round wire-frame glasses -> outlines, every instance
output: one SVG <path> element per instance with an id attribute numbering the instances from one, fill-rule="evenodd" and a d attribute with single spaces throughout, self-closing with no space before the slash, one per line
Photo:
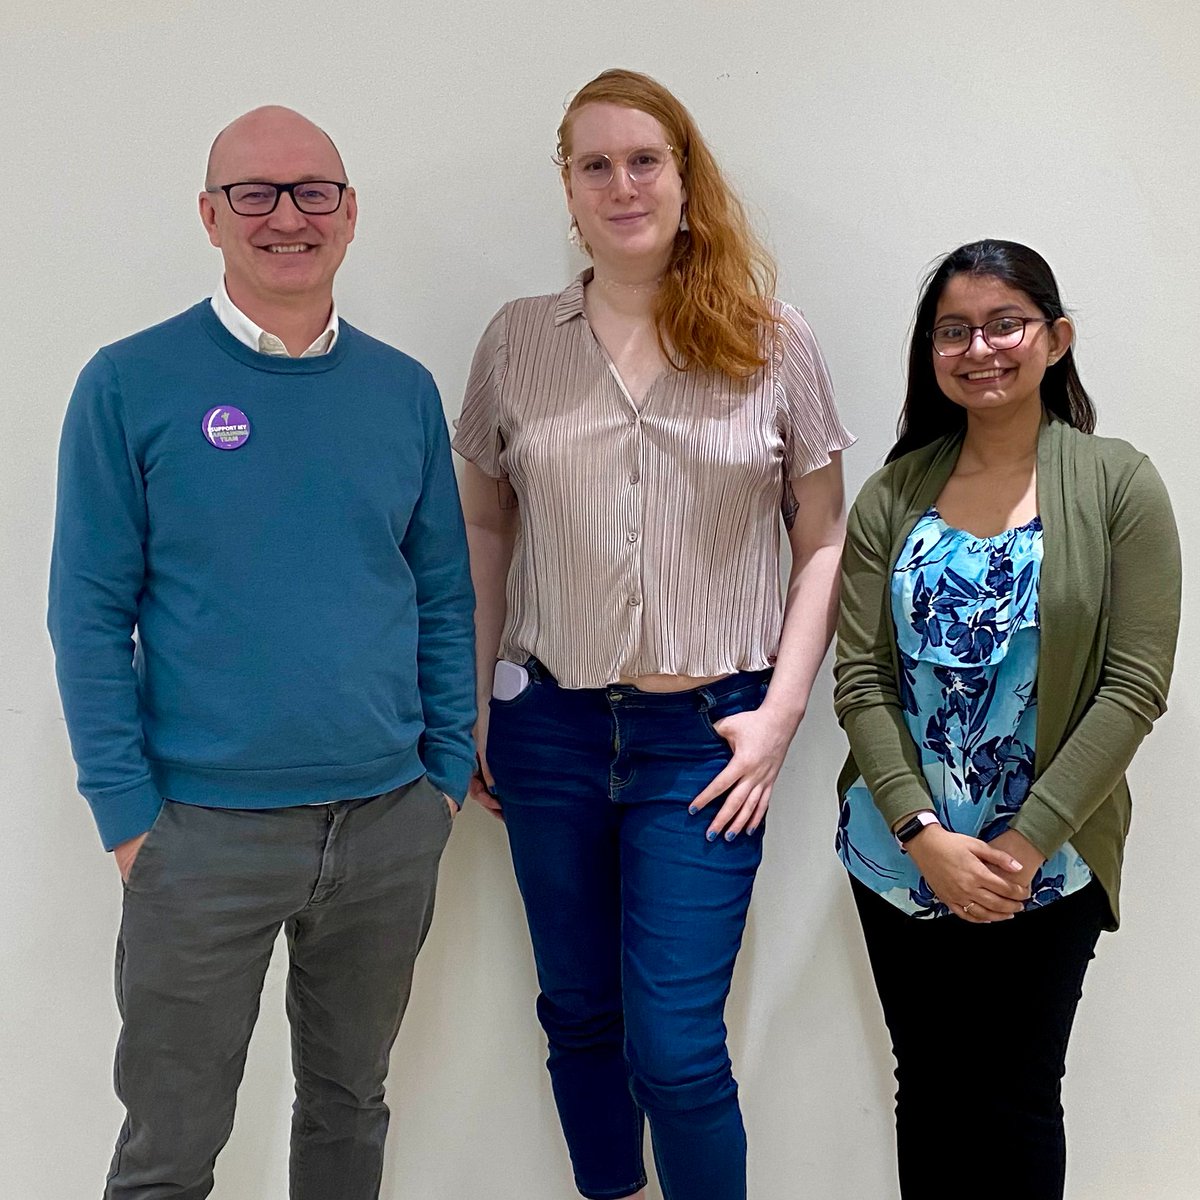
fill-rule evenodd
<path id="1" fill-rule="evenodd" d="M 643 184 L 653 182 L 661 173 L 675 148 L 667 143 L 637 148 L 618 158 L 628 178 L 635 183 Z M 589 188 L 602 188 L 608 186 L 613 179 L 616 167 L 611 156 L 600 153 L 587 153 L 577 156 L 566 156 L 565 163 L 571 170 L 575 178 Z"/>

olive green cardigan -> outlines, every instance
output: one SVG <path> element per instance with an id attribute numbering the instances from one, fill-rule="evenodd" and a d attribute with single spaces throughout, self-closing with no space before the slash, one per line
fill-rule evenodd
<path id="1" fill-rule="evenodd" d="M 1038 706 L 1034 782 L 1012 825 L 1048 859 L 1068 838 L 1104 887 L 1112 909 L 1111 929 L 1117 926 L 1120 872 L 1132 805 L 1124 773 L 1138 745 L 1165 708 L 1179 621 L 1181 570 L 1177 530 L 1164 485 L 1149 460 L 1123 441 L 1087 435 L 1054 418 L 1042 426 L 1037 447 L 1037 496 L 1044 537 L 1039 596 Z M 865 484 L 851 511 L 842 565 L 841 604 L 835 668 L 835 710 L 852 749 L 838 782 L 841 797 L 860 773 L 889 826 L 908 813 L 933 807 L 899 700 L 897 648 L 891 610 L 890 582 L 894 565 L 916 521 L 937 498 L 958 460 L 961 434 L 919 448 L 884 467 Z"/>

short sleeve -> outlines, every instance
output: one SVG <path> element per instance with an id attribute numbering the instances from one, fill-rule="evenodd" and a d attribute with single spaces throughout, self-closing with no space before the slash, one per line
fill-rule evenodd
<path id="1" fill-rule="evenodd" d="M 495 315 L 482 335 L 473 359 L 460 416 L 455 423 L 455 432 L 452 442 L 453 449 L 492 478 L 506 479 L 507 475 L 499 461 L 504 445 L 500 419 L 500 396 L 507 363 L 506 329 L 507 325 L 507 305 Z"/>
<path id="2" fill-rule="evenodd" d="M 791 305 L 781 304 L 776 354 L 775 391 L 780 430 L 784 441 L 785 479 L 796 479 L 830 463 L 832 454 L 853 444 L 856 439 L 841 423 L 834 399 L 832 382 L 816 339 L 801 313 Z"/>

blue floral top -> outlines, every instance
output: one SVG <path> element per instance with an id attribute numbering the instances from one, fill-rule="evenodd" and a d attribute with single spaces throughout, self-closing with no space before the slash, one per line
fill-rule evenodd
<path id="1" fill-rule="evenodd" d="M 948 526 L 932 506 L 915 525 L 894 568 L 890 587 L 900 663 L 900 697 L 938 818 L 946 828 L 990 841 L 1006 829 L 1032 783 L 1036 726 L 1036 677 L 1039 648 L 1038 589 L 1043 540 L 1040 518 L 987 539 Z M 909 856 L 901 852 L 860 775 L 841 804 L 835 849 L 851 874 L 905 912 L 920 917 L 944 916 L 950 911 L 937 900 Z M 1068 842 L 1035 875 L 1026 909 L 1042 906 L 1087 885 L 1092 872 Z"/>

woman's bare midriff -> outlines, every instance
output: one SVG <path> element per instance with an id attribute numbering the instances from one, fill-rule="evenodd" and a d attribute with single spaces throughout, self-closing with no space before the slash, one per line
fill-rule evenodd
<path id="1" fill-rule="evenodd" d="M 651 674 L 632 677 L 623 677 L 619 680 L 620 684 L 634 687 L 642 691 L 664 693 L 683 691 L 708 685 L 725 676 L 721 675 L 706 677 L 695 677 L 667 674 Z"/>

